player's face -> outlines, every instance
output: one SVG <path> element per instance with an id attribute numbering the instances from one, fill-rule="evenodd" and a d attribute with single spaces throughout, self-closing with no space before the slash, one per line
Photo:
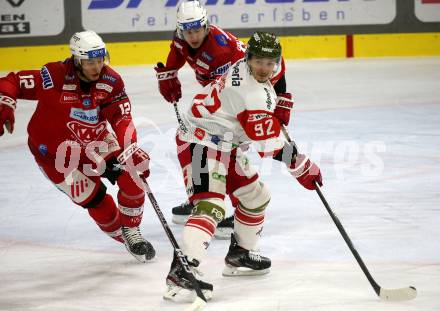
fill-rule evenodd
<path id="1" fill-rule="evenodd" d="M 87 59 L 81 60 L 81 62 L 82 72 L 85 78 L 89 81 L 97 81 L 99 78 L 102 69 L 104 65 L 104 58 L 95 58 L 91 59 Z"/>
<path id="2" fill-rule="evenodd" d="M 185 30 L 182 31 L 185 40 L 191 47 L 191 48 L 195 49 L 199 48 L 202 44 L 205 37 L 206 31 L 205 27 L 201 27 L 201 28 Z"/>
<path id="3" fill-rule="evenodd" d="M 269 80 L 272 76 L 278 63 L 277 59 L 252 57 L 252 58 L 248 60 L 248 64 L 251 70 L 252 75 L 258 82 L 263 83 Z"/>

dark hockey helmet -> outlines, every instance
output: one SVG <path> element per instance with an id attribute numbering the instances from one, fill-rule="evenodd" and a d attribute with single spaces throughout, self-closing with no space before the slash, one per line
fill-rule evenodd
<path id="1" fill-rule="evenodd" d="M 280 59 L 282 50 L 281 45 L 278 38 L 274 34 L 260 31 L 256 31 L 251 37 L 248 42 L 246 51 L 246 55 L 247 59 L 249 59 L 254 56 L 261 58 L 267 58 Z"/>

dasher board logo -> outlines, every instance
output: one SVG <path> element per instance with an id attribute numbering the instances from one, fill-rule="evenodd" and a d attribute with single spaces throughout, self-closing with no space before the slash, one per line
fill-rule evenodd
<path id="1" fill-rule="evenodd" d="M 328 26 L 389 24 L 395 19 L 396 15 L 397 0 L 200 0 L 201 4 L 205 6 L 208 12 L 207 18 L 210 23 L 227 28 L 260 28 L 264 27 L 277 28 L 303 26 Z M 81 5 L 83 28 L 92 29 L 100 33 L 152 31 L 170 31 L 176 28 L 176 12 L 178 7 L 184 0 L 165 0 L 161 1 L 143 0 L 82 0 Z"/>
<path id="2" fill-rule="evenodd" d="M 18 7 L 22 5 L 21 4 L 26 0 L 6 0 L 10 5 L 14 7 Z"/>
<path id="3" fill-rule="evenodd" d="M 37 36 L 55 36 L 59 34 L 63 31 L 65 24 L 64 16 L 65 18 L 64 0 L 0 0 L 0 38 L 15 38 Z"/>
<path id="4" fill-rule="evenodd" d="M 440 22 L 440 0 L 415 0 L 415 14 L 418 20 L 419 20 L 423 22 Z"/>
<path id="5" fill-rule="evenodd" d="M 30 24 L 27 20 L 25 14 L 6 14 L 0 13 L 0 35 L 7 34 L 29 34 L 31 30 Z"/>

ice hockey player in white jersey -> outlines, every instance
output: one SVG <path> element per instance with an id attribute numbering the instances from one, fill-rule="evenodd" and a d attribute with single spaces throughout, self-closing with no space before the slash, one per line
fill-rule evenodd
<path id="1" fill-rule="evenodd" d="M 280 64 L 281 46 L 277 37 L 272 34 L 256 31 L 249 40 L 245 58 L 236 62 L 226 74 L 204 88 L 200 94 L 195 95 L 192 106 L 182 117 L 185 126 L 181 126 L 176 139 L 179 160 L 183 171 L 184 181 L 189 199 L 195 207 L 184 228 L 182 248 L 191 266 L 196 268 L 204 258 L 217 225 L 224 217 L 225 211 L 224 196 L 231 193 L 240 200 L 234 215 L 235 220 L 234 231 L 225 261 L 223 276 L 251 275 L 268 273 L 272 260 L 255 252 L 263 227 L 265 212 L 270 200 L 270 192 L 242 152 L 242 147 L 252 143 L 262 157 L 271 157 L 275 160 L 284 162 L 292 176 L 296 178 L 302 186 L 310 190 L 315 189 L 315 181 L 322 186 L 322 178 L 319 168 L 306 156 L 298 152 L 295 143 L 286 140 L 281 130 L 281 126 L 274 114 L 277 96 L 270 79 Z M 166 280 L 168 290 L 163 297 L 171 299 L 182 289 L 193 290 L 192 285 L 183 273 L 178 261 L 175 257 Z M 199 280 L 198 281 L 207 298 L 211 297 L 213 285 Z"/>

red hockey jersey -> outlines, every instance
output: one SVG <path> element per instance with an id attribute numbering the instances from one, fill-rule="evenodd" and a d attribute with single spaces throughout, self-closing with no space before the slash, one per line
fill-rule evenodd
<path id="1" fill-rule="evenodd" d="M 0 93 L 16 99 L 39 100 L 36 109 L 28 125 L 29 142 L 34 148 L 33 153 L 37 149 L 40 154 L 35 156 L 55 155 L 60 144 L 68 142 L 76 143 L 84 149 L 93 141 L 103 141 L 108 133 L 107 120 L 115 133 L 120 146 L 124 147 L 124 136 L 128 128 L 130 128 L 130 134 L 125 144 L 136 141 L 136 132 L 132 123 L 130 102 L 125 92 L 124 85 L 121 77 L 107 65 L 103 67 L 98 81 L 86 84 L 82 83 L 76 73 L 71 59 L 67 59 L 63 62 L 55 62 L 46 64 L 40 71 L 34 70 L 27 70 L 9 74 L 5 77 L 0 79 Z"/>
<path id="2" fill-rule="evenodd" d="M 244 57 L 245 53 L 245 45 L 230 33 L 225 31 L 214 25 L 210 25 L 208 33 L 202 45 L 198 49 L 194 50 L 189 46 L 183 38 L 179 38 L 177 32 L 175 32 L 170 51 L 167 60 L 166 67 L 172 69 L 180 69 L 187 62 L 192 67 L 195 72 L 196 78 L 199 83 L 204 86 L 218 77 L 226 73 L 230 66 L 240 59 Z"/>
<path id="3" fill-rule="evenodd" d="M 245 56 L 246 47 L 244 43 L 239 40 L 232 34 L 212 24 L 209 27 L 209 31 L 202 45 L 198 49 L 193 50 L 184 39 L 179 37 L 176 31 L 174 37 L 170 47 L 171 47 L 167 60 L 166 67 L 172 69 L 180 69 L 187 62 L 191 66 L 195 73 L 197 81 L 203 86 L 205 86 L 214 80 L 220 77 L 227 72 L 230 67 L 237 61 Z M 271 79 L 271 83 L 275 85 L 285 73 L 285 67 L 283 58 L 277 71 Z"/>

